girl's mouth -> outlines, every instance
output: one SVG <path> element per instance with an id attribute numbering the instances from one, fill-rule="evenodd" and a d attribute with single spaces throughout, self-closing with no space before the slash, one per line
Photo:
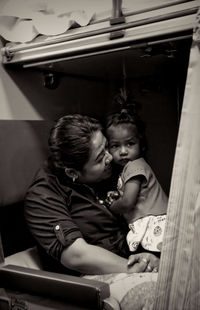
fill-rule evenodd
<path id="1" fill-rule="evenodd" d="M 122 165 L 126 165 L 129 160 L 130 159 L 125 158 L 127 159 L 123 159 L 119 160 L 119 163 Z"/>

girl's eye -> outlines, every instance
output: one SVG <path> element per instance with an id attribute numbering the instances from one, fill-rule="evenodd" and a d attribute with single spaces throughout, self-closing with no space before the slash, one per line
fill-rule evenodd
<path id="1" fill-rule="evenodd" d="M 114 144 L 110 146 L 111 149 L 115 149 L 119 146 L 115 144 Z"/>
<path id="2" fill-rule="evenodd" d="M 128 146 L 132 146 L 136 144 L 135 142 L 130 142 L 126 145 Z"/>

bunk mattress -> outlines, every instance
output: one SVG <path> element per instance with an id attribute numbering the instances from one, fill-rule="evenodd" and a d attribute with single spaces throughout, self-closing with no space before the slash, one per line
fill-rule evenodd
<path id="1" fill-rule="evenodd" d="M 92 6 L 90 1 L 83 1 L 79 10 L 75 10 L 75 6 L 70 8 L 70 11 L 64 10 L 64 3 L 60 0 L 56 9 L 55 4 L 51 1 L 47 2 L 41 0 L 36 2 L 34 8 L 31 0 L 26 2 L 32 5 L 32 10 L 25 8 L 20 15 L 18 11 L 14 16 L 12 4 L 13 0 L 8 0 L 8 5 L 1 9 L 0 23 L 1 27 L 1 35 L 4 39 L 5 46 L 1 49 L 3 63 L 21 63 L 25 64 L 45 60 L 54 60 L 59 61 L 59 57 L 68 57 L 86 54 L 98 51 L 102 53 L 110 49 L 119 48 L 123 49 L 127 48 L 131 45 L 150 38 L 156 39 L 162 36 L 172 36 L 178 33 L 183 33 L 192 32 L 194 25 L 196 13 L 199 5 L 199 1 L 173 1 L 168 0 L 162 1 L 158 0 L 154 1 L 122 1 L 120 9 L 116 14 L 116 7 L 112 6 L 111 1 L 103 1 L 98 7 L 96 0 Z"/>

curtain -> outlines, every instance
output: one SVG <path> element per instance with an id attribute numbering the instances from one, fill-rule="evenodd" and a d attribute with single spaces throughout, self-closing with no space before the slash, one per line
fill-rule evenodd
<path id="1" fill-rule="evenodd" d="M 186 85 L 183 104 L 179 131 L 173 169 L 169 199 L 167 219 L 159 272 L 156 293 L 156 299 L 154 305 L 154 310 L 175 309 L 188 309 L 195 310 L 200 309 L 200 8 L 197 15 L 193 36 L 193 40 L 190 53 L 189 65 L 187 74 Z"/>

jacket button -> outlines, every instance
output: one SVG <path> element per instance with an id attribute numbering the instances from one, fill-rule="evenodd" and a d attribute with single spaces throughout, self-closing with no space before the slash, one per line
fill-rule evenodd
<path id="1" fill-rule="evenodd" d="M 59 231 L 60 230 L 60 226 L 58 225 L 56 225 L 55 228 L 56 231 Z"/>

